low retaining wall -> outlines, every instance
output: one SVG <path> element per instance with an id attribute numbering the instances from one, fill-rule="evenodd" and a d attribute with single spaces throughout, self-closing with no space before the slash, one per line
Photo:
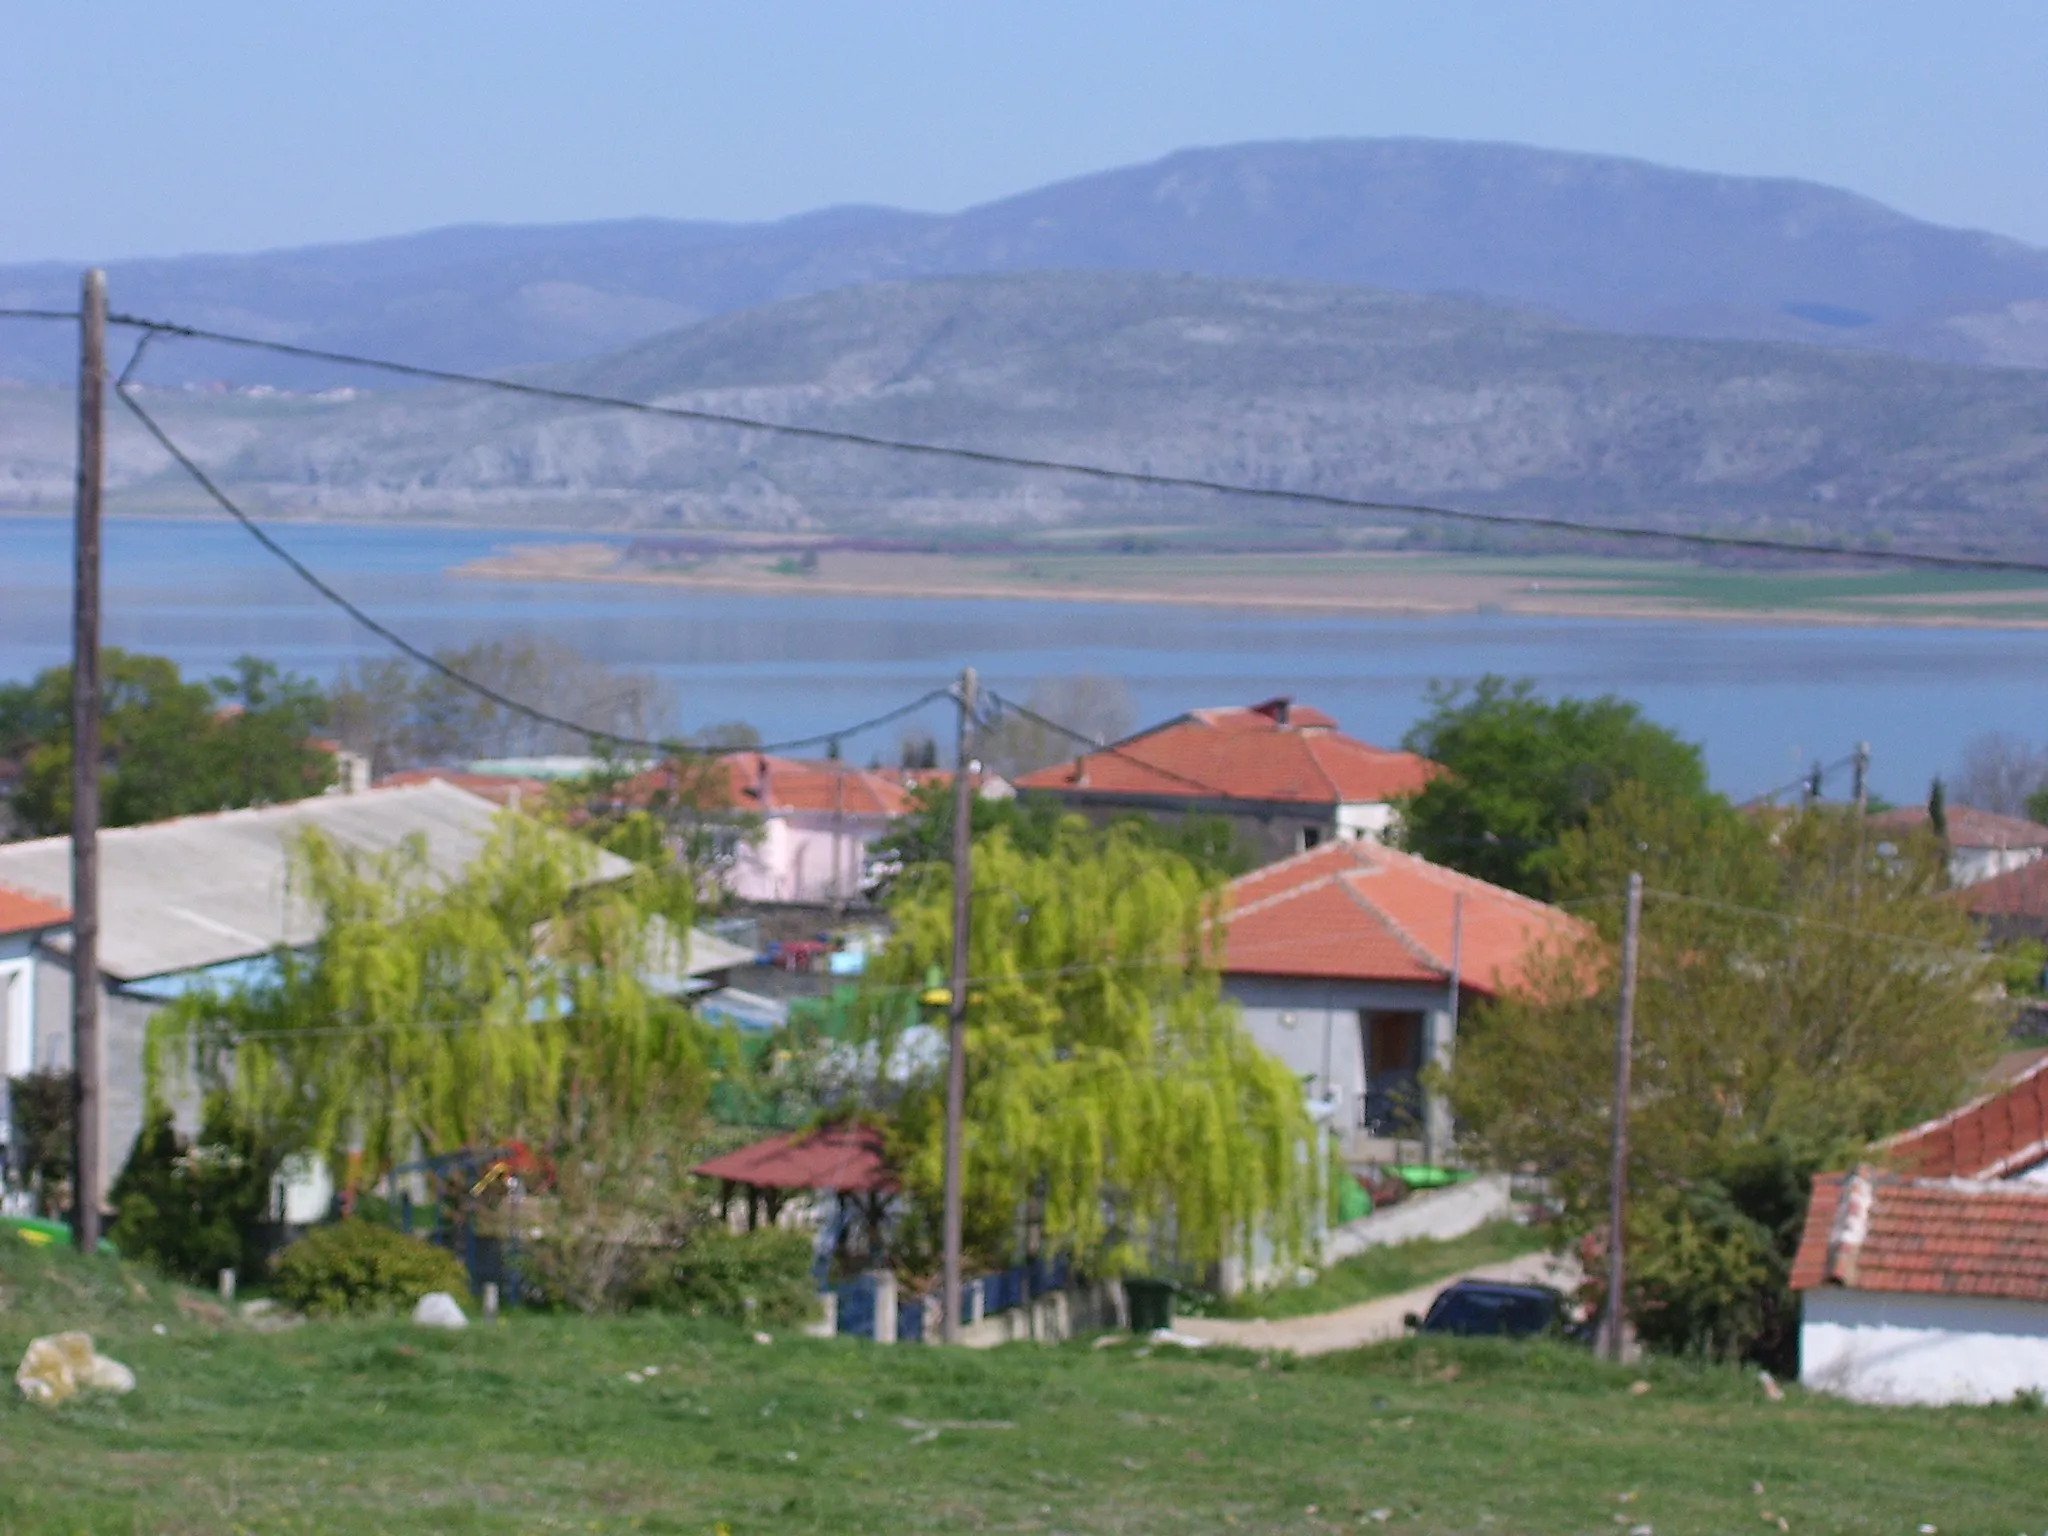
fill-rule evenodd
<path id="1" fill-rule="evenodd" d="M 1514 1205 L 1509 1176 L 1490 1172 L 1453 1186 L 1414 1194 L 1396 1204 L 1371 1213 L 1332 1231 L 1324 1244 L 1323 1261 L 1331 1264 L 1374 1247 L 1403 1243 L 1420 1238 L 1446 1240 L 1462 1236 L 1491 1221 L 1512 1215 Z"/>

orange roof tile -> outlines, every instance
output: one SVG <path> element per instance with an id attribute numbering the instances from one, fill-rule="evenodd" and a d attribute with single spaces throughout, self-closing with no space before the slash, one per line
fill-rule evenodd
<path id="1" fill-rule="evenodd" d="M 1989 812 L 1963 805 L 1949 805 L 1944 813 L 1950 847 L 1998 849 L 2048 848 L 2048 827 L 2024 818 Z M 1927 826 L 1930 818 L 1926 806 L 1907 806 L 1876 814 L 1869 819 L 1873 828 L 1902 832 L 1917 831 Z"/>
<path id="2" fill-rule="evenodd" d="M 1361 840 L 1329 844 L 1242 877 L 1230 884 L 1224 965 L 1225 973 L 1377 981 L 1445 981 L 1451 974 L 1454 928 L 1460 925 L 1460 987 L 1491 996 L 1527 981 L 1529 966 L 1540 948 L 1562 949 L 1591 936 L 1586 924 L 1553 907 L 1397 850 Z"/>
<path id="3" fill-rule="evenodd" d="M 1414 754 L 1375 747 L 1338 732 L 1330 715 L 1277 698 L 1245 708 L 1199 709 L 1102 750 L 1018 778 L 1017 787 L 1025 790 L 1248 800 L 1307 805 L 1380 802 L 1420 791 L 1442 768 Z"/>
<path id="4" fill-rule="evenodd" d="M 706 781 L 705 792 L 721 801 L 720 808 L 764 814 L 800 812 L 841 814 L 858 817 L 894 818 L 911 811 L 910 789 L 914 781 L 904 772 L 861 768 L 839 761 L 808 761 L 743 751 L 720 758 Z M 643 803 L 657 793 L 675 791 L 679 778 L 673 765 L 664 764 L 634 777 L 620 791 L 626 803 Z"/>
<path id="5" fill-rule="evenodd" d="M 1975 917 L 2040 920 L 2048 917 L 2048 858 L 2042 858 L 1953 891 L 1949 895 Z"/>
<path id="6" fill-rule="evenodd" d="M 0 934 L 32 933 L 63 926 L 70 921 L 71 913 L 64 907 L 8 886 L 0 886 Z"/>
<path id="7" fill-rule="evenodd" d="M 1904 1173 L 1928 1178 L 2002 1179 L 2048 1161 L 2048 1058 L 2043 1058 L 2010 1083 L 1947 1114 L 1893 1136 L 1879 1145 L 1888 1164 Z"/>
<path id="8" fill-rule="evenodd" d="M 1854 1172 L 1817 1176 L 1790 1282 L 1794 1291 L 1832 1286 L 1868 1291 L 2048 1301 L 2048 1188 L 2029 1184 L 1905 1178 L 1861 1167 Z"/>

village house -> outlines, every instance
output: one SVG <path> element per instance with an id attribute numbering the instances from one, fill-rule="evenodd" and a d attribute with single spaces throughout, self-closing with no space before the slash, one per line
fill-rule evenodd
<path id="1" fill-rule="evenodd" d="M 193 989 L 264 974 L 279 950 L 306 948 L 319 936 L 319 914 L 289 880 L 293 851 L 305 833 L 318 831 L 346 849 L 379 854 L 416 838 L 432 877 L 456 879 L 480 854 L 502 812 L 498 806 L 437 778 L 423 783 L 105 830 L 100 835 L 100 929 L 98 955 L 104 1084 L 101 1162 L 108 1184 L 119 1171 L 142 1123 L 144 1108 L 143 1050 L 148 1021 L 163 1005 Z M 70 891 L 70 839 L 62 837 L 0 845 L 0 884 L 32 904 L 18 920 L 33 927 L 34 944 L 5 964 L 9 1002 L 8 1060 L 65 1070 L 72 1068 L 72 980 L 68 933 L 58 904 Z M 686 949 L 671 942 L 656 958 L 654 983 L 690 995 L 717 984 L 752 952 L 692 930 Z M 628 861 L 599 852 L 591 876 L 600 882 L 630 873 Z"/>
<path id="2" fill-rule="evenodd" d="M 2048 850 L 2048 827 L 2023 818 L 1998 814 L 1963 805 L 1950 805 L 1944 815 L 1948 874 L 1952 885 L 1966 888 L 2037 863 Z M 1879 833 L 1912 834 L 1929 828 L 1930 814 L 1926 806 L 1908 806 L 1871 816 L 1870 826 Z"/>
<path id="3" fill-rule="evenodd" d="M 1099 824 L 1134 811 L 1169 822 L 1196 816 L 1225 818 L 1263 863 L 1282 859 L 1336 840 L 1384 839 L 1394 824 L 1398 799 L 1420 792 L 1441 768 L 1416 754 L 1373 747 L 1339 731 L 1332 716 L 1279 696 L 1248 707 L 1198 709 L 1101 749 L 1017 778 L 1018 793 L 1047 797 Z"/>
<path id="4" fill-rule="evenodd" d="M 1222 982 L 1254 1040 L 1301 1076 L 1311 1098 L 1327 1103 L 1352 1162 L 1389 1162 L 1416 1154 L 1433 1162 L 1449 1152 L 1452 1130 L 1448 1105 L 1420 1085 L 1426 1064 L 1450 1065 L 1462 1006 L 1526 984 L 1545 954 L 1561 954 L 1591 936 L 1585 924 L 1554 907 L 1369 840 L 1332 842 L 1237 879 L 1229 886 Z"/>
<path id="5" fill-rule="evenodd" d="M 60 903 L 0 884 L 0 1176 L 14 1166 L 17 1149 L 5 1081 L 32 1073 L 48 1063 L 38 1058 L 36 1036 L 36 952 L 39 945 L 67 927 L 71 913 Z"/>
<path id="6" fill-rule="evenodd" d="M 704 770 L 664 764 L 633 777 L 620 792 L 625 804 L 645 804 L 663 797 L 692 803 L 709 823 L 730 818 L 720 832 L 720 881 L 732 895 L 745 902 L 840 908 L 861 902 L 880 876 L 874 849 L 889 836 L 897 820 L 914 809 L 913 792 L 924 784 L 953 782 L 948 771 L 865 769 L 838 760 L 812 761 L 743 751 L 723 757 Z M 1013 792 L 1005 781 L 990 774 L 977 782 L 975 791 L 984 798 L 1003 798 Z"/>
<path id="7" fill-rule="evenodd" d="M 2003 1401 L 2022 1391 L 2048 1392 L 2048 1056 L 2042 1056 L 2010 1082 L 1949 1113 L 1891 1138 L 1875 1150 L 1881 1162 L 1817 1178 L 1790 1284 L 1801 1296 L 1801 1381 L 1810 1387 L 1871 1403 L 1934 1403 Z"/>

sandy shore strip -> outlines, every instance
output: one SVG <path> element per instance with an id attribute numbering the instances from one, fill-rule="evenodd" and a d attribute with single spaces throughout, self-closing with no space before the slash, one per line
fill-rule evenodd
<path id="1" fill-rule="evenodd" d="M 590 543 L 522 547 L 454 567 L 449 574 L 472 579 L 590 583 L 756 595 L 1018 601 L 1211 607 L 1385 617 L 1444 617 L 1468 614 L 1716 623 L 2029 630 L 2048 629 L 2048 619 L 2000 612 L 2007 603 L 2037 602 L 2048 608 L 2048 582 L 2038 591 L 1921 593 L 1852 598 L 1860 607 L 1725 606 L 1603 590 L 1602 578 L 1560 580 L 1507 573 L 1404 569 L 1402 557 L 1388 557 L 1378 568 L 1325 571 L 1233 570 L 1230 557 L 1212 557 L 1213 565 L 1131 558 L 1129 580 L 1103 581 L 1100 572 L 1062 573 L 1059 558 L 1002 557 L 1001 562 L 949 554 L 825 551 L 810 571 L 778 571 L 743 548 L 713 556 L 686 570 L 651 570 L 623 565 L 617 544 Z M 1928 611 L 1937 602 L 1965 611 Z"/>

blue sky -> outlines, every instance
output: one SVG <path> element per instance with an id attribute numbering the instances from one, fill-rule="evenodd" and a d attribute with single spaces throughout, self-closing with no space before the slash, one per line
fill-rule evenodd
<path id="1" fill-rule="evenodd" d="M 394 233 L 462 221 L 541 222 L 640 215 L 751 220 L 852 201 L 944 210 L 1186 146 L 1270 138 L 1404 134 L 1527 142 L 1731 172 L 1798 176 L 1849 187 L 1920 216 L 2047 243 L 2048 6 L 2029 0 L 1720 1 L 1690 8 L 1658 0 L 1549 0 L 1545 3 L 1150 0 L 721 4 L 538 0 L 352 0 L 347 4 L 8 0 L 0 22 L 0 261 L 244 250 Z"/>

